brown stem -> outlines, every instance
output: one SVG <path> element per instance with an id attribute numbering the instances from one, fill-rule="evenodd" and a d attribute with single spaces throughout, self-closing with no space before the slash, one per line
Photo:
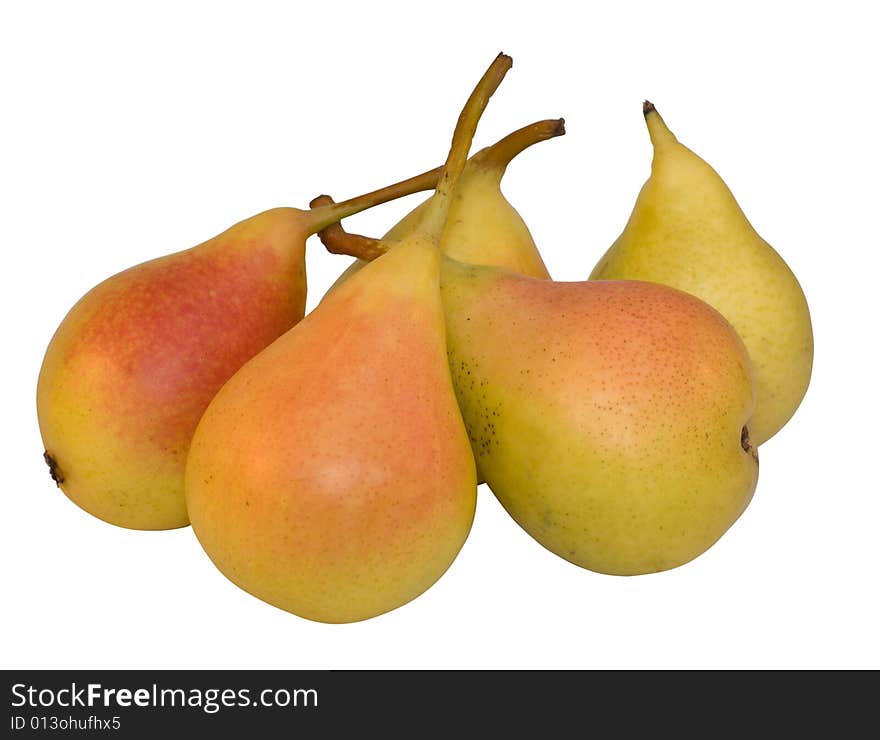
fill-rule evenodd
<path id="1" fill-rule="evenodd" d="M 535 144 L 565 134 L 564 118 L 540 121 L 521 128 L 508 135 L 491 146 L 480 151 L 471 157 L 471 162 L 475 165 L 497 169 L 502 173 L 513 159 L 526 149 Z"/>
<path id="2" fill-rule="evenodd" d="M 442 167 L 358 197 L 339 203 L 332 203 L 312 209 L 308 215 L 308 228 L 311 233 L 315 233 L 340 220 L 379 204 L 417 192 L 435 188 L 440 197 L 435 200 L 435 206 L 424 220 L 424 226 L 439 236 L 447 215 L 450 201 L 449 197 L 466 163 L 472 139 L 478 122 L 489 100 L 512 65 L 512 59 L 502 53 L 491 64 L 469 97 L 458 119 L 446 164 Z"/>
<path id="3" fill-rule="evenodd" d="M 418 231 L 435 241 L 439 240 L 445 226 L 456 185 L 466 165 L 471 144 L 479 121 L 490 99 L 512 65 L 512 59 L 501 52 L 493 61 L 469 96 L 460 114 L 453 134 L 451 146 L 436 187 L 435 197 L 430 200 L 428 208 L 418 227 Z M 378 240 L 356 235 L 348 235 L 337 222 L 348 214 L 338 213 L 342 204 L 334 205 L 330 196 L 320 196 L 312 201 L 315 212 L 319 210 L 328 215 L 326 219 L 315 219 L 322 241 L 331 252 L 351 255 L 368 261 L 387 251 L 387 246 Z"/>
<path id="4" fill-rule="evenodd" d="M 307 213 L 309 228 L 309 233 L 316 233 L 330 224 L 367 209 L 414 193 L 435 189 L 443 167 L 439 167 L 377 190 L 336 204 L 331 198 L 326 206 L 315 207 L 315 198 L 310 204 L 311 211 Z"/>
<path id="5" fill-rule="evenodd" d="M 408 195 L 436 188 L 443 166 L 441 165 L 431 170 L 378 190 L 338 203 L 329 196 L 322 195 L 315 198 L 308 204 L 314 211 L 315 232 L 329 224 L 329 217 L 338 215 L 339 220 L 371 207 Z M 564 118 L 544 120 L 527 125 L 509 134 L 494 144 L 479 151 L 469 159 L 475 166 L 490 167 L 503 171 L 513 158 L 534 144 L 565 134 Z M 322 206 L 334 206 L 328 209 Z"/>
<path id="6" fill-rule="evenodd" d="M 476 153 L 468 162 L 476 166 L 495 169 L 502 173 L 511 160 L 520 153 L 534 144 L 565 134 L 564 118 L 543 120 L 518 129 L 492 145 Z M 317 232 L 322 242 L 331 253 L 355 256 L 365 261 L 370 261 L 387 251 L 387 246 L 377 239 L 347 232 L 343 228 L 339 223 L 329 223 Z M 441 166 L 391 187 L 399 187 L 403 189 L 409 183 L 417 184 L 422 191 L 430 188 L 422 186 L 431 179 L 434 186 L 443 168 Z M 330 195 L 318 195 L 309 204 L 310 208 L 317 210 L 333 205 L 343 206 L 344 204 L 336 204 Z"/>
<path id="7" fill-rule="evenodd" d="M 501 52 L 493 61 L 469 96 L 459 116 L 453 135 L 449 153 L 436 189 L 436 194 L 419 226 L 419 230 L 438 240 L 444 227 L 452 200 L 451 196 L 467 161 L 471 144 L 479 121 L 492 95 L 497 89 L 507 72 L 512 66 L 512 58 Z"/>
<path id="8" fill-rule="evenodd" d="M 340 223 L 336 221 L 318 232 L 318 236 L 328 251 L 334 254 L 345 254 L 369 262 L 387 251 L 390 246 L 381 240 L 347 232 Z M 334 203 L 329 195 L 321 195 L 314 199 L 310 205 L 322 207 Z"/>

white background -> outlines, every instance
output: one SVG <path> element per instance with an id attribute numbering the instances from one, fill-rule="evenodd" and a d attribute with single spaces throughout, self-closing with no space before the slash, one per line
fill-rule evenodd
<path id="1" fill-rule="evenodd" d="M 2 559 L 2 668 L 371 668 L 880 667 L 878 424 L 878 150 L 877 41 L 867 4 L 737 3 L 722 11 L 707 3 L 515 3 L 140 3 L 4 3 L 0 24 L 3 288 Z M 568 135 L 525 152 L 510 168 L 503 189 L 529 224 L 555 278 L 583 279 L 623 226 L 651 162 L 640 102 L 650 97 L 681 140 L 716 166 L 761 234 L 781 252 L 801 281 L 813 311 L 816 357 L 812 386 L 795 420 L 761 450 L 761 475 L 752 506 L 716 546 L 695 561 L 672 572 L 633 578 L 602 576 L 572 566 L 541 548 L 512 522 L 484 486 L 470 539 L 448 573 L 429 592 L 392 613 L 355 625 L 314 624 L 266 605 L 233 586 L 210 564 L 189 529 L 154 533 L 116 529 L 81 512 L 54 487 L 44 466 L 33 398 L 38 371 L 50 334 L 76 299 L 102 279 L 127 266 L 198 243 L 251 214 L 278 205 L 304 206 L 318 192 L 346 198 L 441 163 L 460 107 L 486 66 L 501 49 L 514 57 L 514 66 L 484 115 L 475 149 L 534 119 L 566 116 Z M 309 241 L 310 308 L 347 262 Z M 350 219 L 349 228 L 379 235 L 418 201 L 417 197 Z"/>

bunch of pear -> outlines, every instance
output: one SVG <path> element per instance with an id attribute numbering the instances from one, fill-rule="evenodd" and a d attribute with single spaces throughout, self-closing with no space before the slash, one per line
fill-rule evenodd
<path id="1" fill-rule="evenodd" d="M 307 209 L 277 208 L 256 215 L 198 246 L 130 268 L 93 287 L 67 314 L 48 346 L 37 385 L 38 419 L 52 478 L 73 502 L 102 520 L 127 528 L 161 530 L 189 525 L 216 568 L 242 589 L 277 607 L 312 620 L 337 623 L 363 620 L 395 609 L 426 591 L 450 567 L 472 529 L 479 481 L 484 481 L 516 522 L 541 545 L 578 566 L 605 574 L 636 575 L 676 568 L 706 551 L 730 528 L 751 501 L 758 478 L 758 448 L 790 419 L 807 390 L 813 352 L 809 311 L 799 284 L 781 257 L 755 232 L 717 172 L 675 139 L 650 103 L 643 108 L 654 149 L 653 170 L 620 237 L 598 263 L 589 280 L 553 282 L 525 222 L 501 192 L 501 180 L 512 159 L 532 145 L 565 133 L 561 118 L 528 125 L 468 158 L 478 120 L 513 61 L 501 53 L 483 75 L 460 113 L 446 163 L 437 169 L 339 204 L 321 195 Z M 357 257 L 314 310 L 306 317 L 305 239 L 316 232 L 329 251 Z M 379 240 L 345 232 L 339 220 L 395 198 L 431 188 L 435 192 Z"/>

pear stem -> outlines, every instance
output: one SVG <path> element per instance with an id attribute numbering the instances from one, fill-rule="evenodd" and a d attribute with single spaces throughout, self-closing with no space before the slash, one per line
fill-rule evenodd
<path id="1" fill-rule="evenodd" d="M 445 165 L 392 185 L 336 204 L 329 198 L 320 206 L 314 206 L 318 198 L 313 199 L 307 221 L 309 233 L 316 233 L 342 219 L 377 205 L 418 192 L 436 188 L 437 198 L 432 199 L 430 211 L 422 221 L 420 231 L 427 232 L 433 239 L 438 239 L 443 229 L 451 202 L 450 196 L 466 164 L 472 140 L 479 120 L 489 100 L 512 65 L 512 59 L 503 53 L 498 55 L 483 76 L 469 97 L 459 117 L 453 136 L 452 144 Z"/>
<path id="2" fill-rule="evenodd" d="M 497 168 L 502 174 L 511 160 L 520 153 L 534 144 L 565 134 L 564 118 L 543 120 L 518 129 L 492 145 L 476 153 L 470 160 L 475 166 Z M 389 246 L 379 239 L 348 232 L 337 221 L 328 224 L 317 232 L 320 239 L 330 253 L 351 256 L 364 261 L 371 261 L 388 250 Z M 328 206 L 335 205 L 333 199 L 328 195 L 319 195 L 308 204 L 314 209 L 324 209 Z M 428 175 L 439 176 L 442 166 L 411 179 L 415 181 Z"/>
<path id="3" fill-rule="evenodd" d="M 319 239 L 330 253 L 352 256 L 364 261 L 368 262 L 383 254 L 389 249 L 389 245 L 381 240 L 357 234 L 346 232 L 339 221 L 330 224 L 318 232 Z M 328 195 L 321 195 L 312 200 L 310 205 L 314 207 L 323 207 L 333 204 L 332 198 Z"/>
<path id="4" fill-rule="evenodd" d="M 497 89 L 512 64 L 512 58 L 501 52 L 493 61 L 473 90 L 460 113 L 453 135 L 450 150 L 436 189 L 436 195 L 420 224 L 419 231 L 438 241 L 445 225 L 452 200 L 451 195 L 466 164 L 472 141 L 479 121 L 492 95 Z"/>
<path id="5" fill-rule="evenodd" d="M 565 134 L 564 118 L 539 121 L 518 129 L 492 145 L 480 151 L 471 158 L 471 162 L 477 165 L 498 170 L 502 173 L 513 159 L 526 149 L 537 143 Z"/>
<path id="6" fill-rule="evenodd" d="M 388 251 L 390 245 L 382 240 L 358 234 L 346 232 L 341 223 L 337 222 L 330 225 L 318 233 L 320 240 L 328 251 L 334 254 L 347 255 L 366 262 L 371 261 Z"/>
<path id="7" fill-rule="evenodd" d="M 434 169 L 377 190 L 337 203 L 328 198 L 326 205 L 316 207 L 316 201 L 326 196 L 320 196 L 310 203 L 311 211 L 307 212 L 308 233 L 313 234 L 340 220 L 370 208 L 405 196 L 435 188 L 443 168 L 438 167 Z"/>
<path id="8" fill-rule="evenodd" d="M 473 155 L 470 160 L 475 166 L 496 168 L 502 173 L 512 159 L 533 144 L 565 134 L 564 118 L 543 120 L 523 127 L 513 132 L 497 142 Z M 333 222 L 318 231 L 318 236 L 328 251 L 334 254 L 351 256 L 368 262 L 385 253 L 390 246 L 379 239 L 346 231 L 339 222 Z M 315 209 L 335 204 L 329 195 L 319 195 L 308 204 Z M 439 167 L 412 180 L 429 175 L 438 175 L 443 167 Z"/>
<path id="9" fill-rule="evenodd" d="M 437 184 L 435 196 L 430 199 L 427 212 L 421 220 L 416 232 L 438 243 L 445 227 L 452 201 L 452 195 L 467 162 L 470 147 L 479 121 L 491 97 L 512 65 L 512 59 L 501 52 L 494 60 L 475 87 L 465 104 L 459 116 L 452 139 L 451 147 Z M 319 236 L 327 249 L 332 253 L 345 254 L 369 261 L 388 250 L 388 245 L 377 239 L 345 232 L 336 218 L 318 230 Z M 312 200 L 311 205 L 316 208 L 332 210 L 334 205 L 330 196 L 320 196 Z"/>

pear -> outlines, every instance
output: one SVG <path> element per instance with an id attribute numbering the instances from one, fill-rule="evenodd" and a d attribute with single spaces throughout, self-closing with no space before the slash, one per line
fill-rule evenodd
<path id="1" fill-rule="evenodd" d="M 521 128 L 472 156 L 468 161 L 457 186 L 442 244 L 445 254 L 462 262 L 506 267 L 520 273 L 544 279 L 551 279 L 532 236 L 521 216 L 501 192 L 501 181 L 512 159 L 532 145 L 565 134 L 564 119 L 540 121 Z M 408 214 L 382 238 L 387 243 L 399 241 L 415 231 L 436 195 L 432 196 Z M 331 291 L 364 266 L 366 261 L 358 259 L 331 285 Z M 326 195 L 315 199 L 309 204 L 314 207 L 334 202 Z"/>
<path id="2" fill-rule="evenodd" d="M 445 257 L 441 264 L 441 288 L 446 320 L 448 357 L 455 391 L 481 475 L 510 515 L 543 546 L 580 567 L 608 574 L 633 575 L 662 571 L 682 565 L 706 551 L 736 521 L 751 500 L 757 483 L 758 457 L 748 429 L 755 398 L 751 367 L 746 350 L 735 330 L 716 310 L 690 294 L 659 284 L 636 281 L 551 282 L 517 274 L 503 268 L 467 265 Z M 319 233 L 335 252 L 368 256 L 380 243 L 344 232 L 337 223 Z"/>
<path id="3" fill-rule="evenodd" d="M 186 470 L 186 499 L 195 535 L 212 561 L 232 582 L 264 601 L 310 620 L 335 623 L 364 620 L 403 605 L 425 591 L 447 570 L 468 536 L 476 506 L 476 475 L 471 448 L 456 401 L 446 358 L 445 331 L 439 284 L 439 239 L 480 113 L 511 63 L 503 54 L 493 62 L 463 109 L 437 195 L 418 229 L 331 293 L 310 315 L 243 366 L 211 401 L 194 435 Z"/>
<path id="4" fill-rule="evenodd" d="M 718 312 L 689 294 L 664 286 L 642 282 L 548 283 L 494 268 L 479 268 L 445 262 L 441 282 L 446 313 L 449 361 L 457 394 L 481 472 L 505 509 L 534 538 L 557 555 L 590 570 L 622 576 L 673 569 L 703 553 L 735 522 L 751 499 L 757 483 L 757 454 L 747 426 L 753 410 L 754 392 L 749 358 L 737 334 Z"/>
<path id="5" fill-rule="evenodd" d="M 305 238 L 337 218 L 421 189 L 426 179 L 436 182 L 436 175 L 426 174 L 340 204 L 306 211 L 293 208 L 275 208 L 249 218 L 200 245 L 135 266 L 103 281 L 80 299 L 61 322 L 46 351 L 38 379 L 37 410 L 46 458 L 53 479 L 68 497 L 86 511 L 107 522 L 134 529 L 170 529 L 188 524 L 183 487 L 185 461 L 193 431 L 212 397 L 239 367 L 303 318 L 306 297 Z"/>
<path id="6" fill-rule="evenodd" d="M 623 232 L 594 268 L 590 279 L 634 279 L 663 283 L 696 295 L 720 311 L 736 329 L 747 347 L 755 372 L 757 403 L 750 429 L 753 444 L 760 445 L 782 428 L 795 412 L 807 390 L 812 369 L 813 339 L 809 310 L 802 288 L 784 260 L 752 227 L 728 188 L 713 168 L 677 140 L 651 103 L 644 103 L 644 113 L 654 151 L 651 176 L 642 189 Z"/>

